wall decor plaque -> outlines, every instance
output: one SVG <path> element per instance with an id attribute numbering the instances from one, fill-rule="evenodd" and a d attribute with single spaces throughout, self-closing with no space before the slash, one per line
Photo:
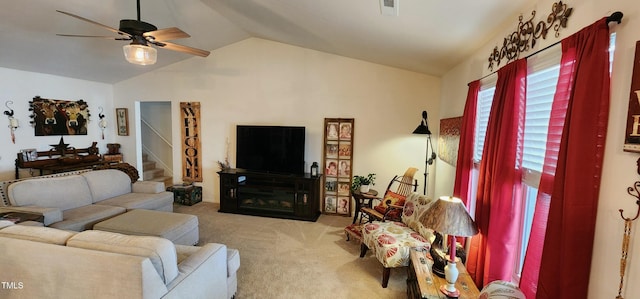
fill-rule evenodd
<path id="1" fill-rule="evenodd" d="M 640 41 L 636 42 L 635 56 L 633 62 L 634 63 L 633 68 L 630 88 L 626 130 L 625 139 L 623 149 L 624 151 L 633 152 L 640 152 L 640 61 L 637 60 L 640 59 Z"/>
<path id="2" fill-rule="evenodd" d="M 182 153 L 183 161 L 182 159 L 183 181 L 186 182 L 201 182 L 203 181 L 201 169 L 201 151 L 200 128 L 200 102 L 181 102 L 180 105 L 181 117 Z"/>

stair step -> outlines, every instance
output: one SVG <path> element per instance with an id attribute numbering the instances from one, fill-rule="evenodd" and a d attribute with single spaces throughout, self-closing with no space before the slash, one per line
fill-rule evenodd
<path id="1" fill-rule="evenodd" d="M 147 160 L 143 162 L 143 171 L 146 171 L 151 170 L 156 168 L 156 162 Z"/>
<path id="2" fill-rule="evenodd" d="M 144 180 L 149 180 L 157 177 L 161 177 L 164 176 L 164 170 L 160 168 L 153 168 L 155 169 L 148 170 L 143 172 L 143 176 Z"/>
<path id="3" fill-rule="evenodd" d="M 148 161 L 148 154 L 144 153 L 142 155 L 142 161 L 144 162 Z"/>

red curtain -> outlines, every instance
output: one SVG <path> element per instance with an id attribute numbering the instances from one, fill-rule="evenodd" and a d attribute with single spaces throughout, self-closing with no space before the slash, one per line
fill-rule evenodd
<path id="1" fill-rule="evenodd" d="M 538 229 L 530 240 L 520 286 L 528 298 L 587 298 L 602 166 L 608 118 L 610 90 L 609 63 L 609 32 L 606 20 L 604 18 L 562 41 L 563 54 L 559 81 L 552 111 L 552 119 L 566 114 L 558 149 L 555 176 L 549 177 L 546 173 L 540 184 L 541 190 L 549 194 L 542 196 L 543 200 L 537 202 L 533 229 Z"/>
<path id="2" fill-rule="evenodd" d="M 510 280 L 514 265 L 514 254 L 518 241 L 518 232 L 521 204 L 521 171 L 525 110 L 527 65 L 525 59 L 520 59 L 505 66 L 498 71 L 498 79 L 488 123 L 480 169 L 476 205 L 475 220 L 481 232 L 472 238 L 467 265 L 467 269 L 478 286 L 494 280 Z"/>
<path id="3" fill-rule="evenodd" d="M 468 208 L 470 189 L 470 178 L 474 163 L 473 159 L 474 141 L 476 121 L 477 102 L 480 85 L 480 81 L 478 80 L 470 83 L 463 116 L 457 160 L 456 174 L 454 184 L 453 196 L 460 198 Z"/>

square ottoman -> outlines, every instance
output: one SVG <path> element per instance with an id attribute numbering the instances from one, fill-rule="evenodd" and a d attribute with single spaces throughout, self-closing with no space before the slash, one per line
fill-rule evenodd
<path id="1" fill-rule="evenodd" d="M 136 209 L 95 224 L 93 229 L 130 235 L 145 235 L 162 237 L 172 241 L 174 244 L 189 245 L 196 245 L 199 239 L 198 222 L 198 218 L 193 215 L 183 214 L 152 210 Z"/>

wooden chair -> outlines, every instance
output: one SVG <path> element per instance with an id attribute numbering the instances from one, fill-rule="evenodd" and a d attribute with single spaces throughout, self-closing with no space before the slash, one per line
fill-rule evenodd
<path id="1" fill-rule="evenodd" d="M 385 192 L 378 205 L 374 206 L 373 205 L 362 207 L 360 211 L 368 218 L 368 222 L 375 221 L 379 221 L 392 220 L 399 221 L 405 200 L 408 195 L 416 191 L 418 183 L 414 176 L 418 169 L 413 167 L 409 167 L 402 176 L 396 175 L 390 182 Z"/>

